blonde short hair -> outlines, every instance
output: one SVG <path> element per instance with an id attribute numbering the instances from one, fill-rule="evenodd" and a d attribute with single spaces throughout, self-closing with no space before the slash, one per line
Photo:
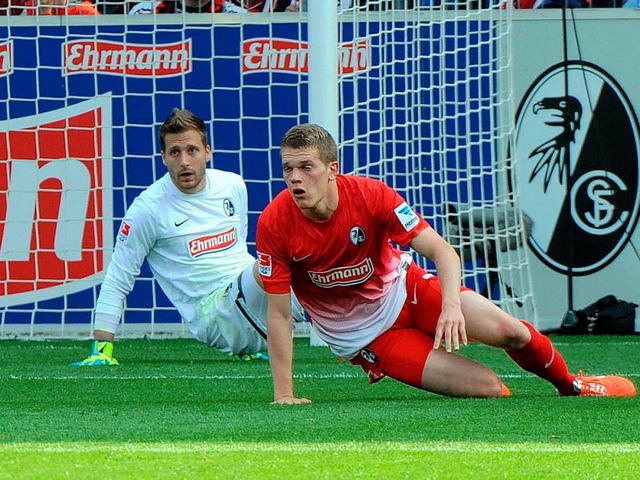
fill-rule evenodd
<path id="1" fill-rule="evenodd" d="M 298 150 L 300 149 L 313 148 L 317 149 L 320 160 L 326 165 L 338 161 L 338 151 L 336 142 L 328 131 L 322 127 L 316 124 L 300 124 L 289 129 L 285 134 L 281 143 L 281 150 L 285 148 Z"/>

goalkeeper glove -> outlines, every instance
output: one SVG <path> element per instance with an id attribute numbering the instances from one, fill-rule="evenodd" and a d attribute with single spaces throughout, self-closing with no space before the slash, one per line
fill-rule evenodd
<path id="1" fill-rule="evenodd" d="M 84 360 L 72 363 L 71 366 L 110 366 L 119 365 L 118 361 L 113 356 L 114 344 L 109 341 L 104 341 L 94 340 L 92 344 L 91 354 Z"/>

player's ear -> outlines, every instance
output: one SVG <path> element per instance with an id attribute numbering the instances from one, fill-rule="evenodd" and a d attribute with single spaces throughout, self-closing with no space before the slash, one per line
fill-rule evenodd
<path id="1" fill-rule="evenodd" d="M 165 155 L 164 151 L 161 151 L 161 155 L 162 161 L 165 166 L 167 166 L 167 163 L 165 159 Z"/>
<path id="2" fill-rule="evenodd" d="M 339 172 L 339 163 L 336 161 L 329 163 L 329 180 L 331 181 L 335 180 Z"/>

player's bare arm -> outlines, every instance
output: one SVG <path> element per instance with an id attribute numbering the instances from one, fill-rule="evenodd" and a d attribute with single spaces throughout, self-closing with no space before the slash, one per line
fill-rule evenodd
<path id="1" fill-rule="evenodd" d="M 293 349 L 292 328 L 293 322 L 291 314 L 291 294 L 286 294 L 267 294 L 268 308 L 267 319 L 268 339 L 267 339 L 274 390 L 274 404 L 295 404 L 312 403 L 309 399 L 294 396 L 293 379 Z"/>
<path id="2" fill-rule="evenodd" d="M 438 349 L 443 342 L 446 351 L 459 350 L 460 344 L 467 345 L 468 340 L 466 332 L 465 321 L 461 308 L 460 294 L 461 276 L 461 266 L 459 257 L 455 251 L 433 228 L 429 227 L 417 235 L 411 242 L 411 247 L 418 253 L 432 260 L 436 266 L 437 274 L 442 286 L 443 297 L 442 302 L 442 309 L 436 329 L 434 340 L 434 348 Z"/>

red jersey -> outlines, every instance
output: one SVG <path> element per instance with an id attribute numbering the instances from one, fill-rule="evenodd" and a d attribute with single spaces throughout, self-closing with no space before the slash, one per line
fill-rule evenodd
<path id="1" fill-rule="evenodd" d="M 100 15 L 100 13 L 92 2 L 91 0 L 84 0 L 77 4 L 70 6 L 65 10 L 68 15 Z"/>
<path id="2" fill-rule="evenodd" d="M 101 15 L 91 0 L 83 0 L 79 3 L 65 6 L 50 5 L 51 8 L 50 13 L 44 14 L 40 13 L 36 7 L 38 3 L 34 0 L 27 0 L 24 4 L 28 16 L 43 15 L 41 16 L 74 15 Z M 49 5 L 43 5 L 44 7 Z"/>
<path id="3" fill-rule="evenodd" d="M 411 209 L 397 192 L 378 180 L 349 175 L 338 175 L 336 181 L 339 194 L 338 208 L 327 222 L 316 222 L 306 217 L 297 206 L 288 190 L 281 192 L 267 207 L 259 218 L 256 241 L 261 275 L 267 292 L 274 294 L 288 293 L 291 287 L 311 318 L 318 335 L 330 345 L 335 353 L 349 358 L 393 324 L 406 298 L 401 251 L 394 247 L 391 242 L 404 247 L 420 232 L 430 225 Z"/>
<path id="4" fill-rule="evenodd" d="M 245 0 L 241 2 L 237 0 L 234 3 L 238 3 L 249 11 L 254 13 L 261 12 L 283 12 L 286 8 L 292 4 L 296 4 L 296 2 L 291 0 Z"/>
<path id="5" fill-rule="evenodd" d="M 218 13 L 223 12 L 225 4 L 225 0 L 214 0 L 196 7 L 185 6 L 181 0 L 151 0 L 149 1 L 141 1 L 132 6 L 128 13 L 132 15 L 148 14 L 177 13 L 209 13 L 214 12 Z"/>

